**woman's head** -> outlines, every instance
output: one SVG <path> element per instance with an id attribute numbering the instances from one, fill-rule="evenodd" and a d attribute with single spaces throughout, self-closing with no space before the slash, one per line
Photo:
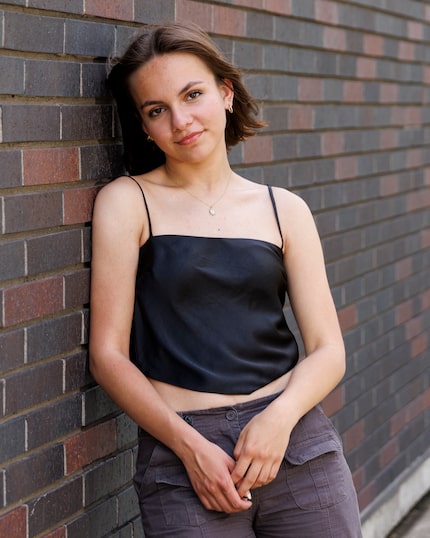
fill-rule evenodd
<path id="1" fill-rule="evenodd" d="M 174 53 L 186 53 L 196 56 L 206 65 L 220 84 L 226 84 L 234 90 L 234 114 L 227 113 L 225 135 L 227 149 L 254 134 L 256 129 L 265 125 L 255 117 L 258 111 L 257 103 L 249 94 L 243 84 L 239 70 L 224 59 L 214 44 L 206 34 L 195 26 L 189 25 L 170 24 L 161 26 L 144 28 L 130 46 L 122 57 L 116 60 L 108 78 L 108 82 L 116 100 L 122 129 L 126 165 L 129 172 L 134 174 L 141 173 L 154 169 L 165 161 L 164 153 L 153 143 L 147 141 L 147 137 L 143 130 L 140 116 L 133 98 L 130 83 L 133 74 L 158 56 Z"/>

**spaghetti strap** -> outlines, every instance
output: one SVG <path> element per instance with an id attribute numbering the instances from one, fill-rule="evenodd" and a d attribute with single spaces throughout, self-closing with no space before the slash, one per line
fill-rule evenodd
<path id="1" fill-rule="evenodd" d="M 272 187 L 271 185 L 267 185 L 272 204 L 275 215 L 276 220 L 278 227 L 281 239 L 281 250 L 283 249 L 284 245 L 284 241 L 281 227 L 280 223 L 277 209 L 275 199 L 273 193 Z"/>
<path id="2" fill-rule="evenodd" d="M 134 177 L 129 175 L 128 177 L 134 181 L 138 186 L 142 194 L 143 199 L 147 215 L 149 227 L 149 233 L 151 237 L 152 235 L 152 226 L 151 222 L 150 215 L 146 199 L 144 192 L 140 184 Z"/>

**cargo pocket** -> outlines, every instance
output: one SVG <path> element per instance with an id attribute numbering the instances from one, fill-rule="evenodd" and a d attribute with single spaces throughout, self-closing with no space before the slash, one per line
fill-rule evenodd
<path id="1" fill-rule="evenodd" d="M 329 420 L 324 414 L 320 408 L 314 408 L 300 421 L 292 433 L 290 443 L 285 456 L 287 485 L 296 504 L 300 508 L 306 510 L 315 510 L 328 508 L 341 502 L 347 497 L 346 478 L 349 472 L 343 453 L 340 438 Z"/>
<path id="2" fill-rule="evenodd" d="M 194 490 L 184 467 L 181 463 L 180 465 L 162 467 L 156 468 L 156 484 L 165 520 L 166 526 L 199 526 L 209 521 L 220 517 L 222 515 L 217 512 L 207 510 L 202 504 Z"/>

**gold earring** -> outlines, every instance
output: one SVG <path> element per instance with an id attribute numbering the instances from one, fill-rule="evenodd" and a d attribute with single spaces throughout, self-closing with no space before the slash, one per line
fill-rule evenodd
<path id="1" fill-rule="evenodd" d="M 233 111 L 233 107 L 231 103 L 228 109 L 229 113 L 232 114 L 233 114 L 234 110 Z"/>

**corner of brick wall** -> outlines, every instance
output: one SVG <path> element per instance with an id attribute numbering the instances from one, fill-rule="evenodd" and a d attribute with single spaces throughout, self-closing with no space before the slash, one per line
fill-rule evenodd
<path id="1" fill-rule="evenodd" d="M 321 0 L 232 0 L 68 1 L 20 0 L 0 3 L 0 202 L 0 282 L 0 536 L 51 538 L 93 536 L 143 537 L 132 484 L 137 429 L 89 377 L 87 360 L 91 204 L 101 182 L 121 172 L 121 153 L 114 110 L 104 85 L 105 60 L 114 50 L 121 50 L 138 25 L 169 20 L 192 20 L 211 33 L 228 57 L 243 69 L 248 87 L 262 103 L 262 115 L 270 124 L 258 137 L 231 151 L 231 161 L 237 170 L 252 179 L 290 188 L 302 196 L 312 207 L 323 241 L 328 271 L 348 351 L 348 369 L 344 381 L 323 403 L 341 433 L 363 510 L 430 445 L 429 333 L 430 321 L 430 3 L 411 0 L 394 1 L 387 10 L 384 2 Z"/>

